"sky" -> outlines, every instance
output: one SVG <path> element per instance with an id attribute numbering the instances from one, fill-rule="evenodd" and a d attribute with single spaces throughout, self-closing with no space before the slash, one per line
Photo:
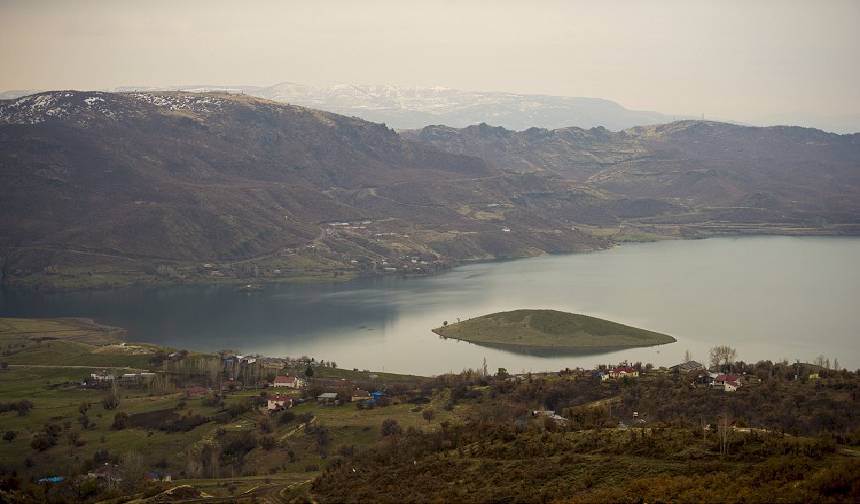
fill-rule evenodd
<path id="1" fill-rule="evenodd" d="M 0 0 L 0 89 L 111 89 L 118 86 L 223 85 L 269 85 L 285 81 L 316 85 L 337 83 L 439 86 L 470 90 L 596 97 L 614 100 L 629 108 L 755 122 L 774 117 L 860 116 L 860 0 L 748 0 L 442 1 L 312 1 Z"/>

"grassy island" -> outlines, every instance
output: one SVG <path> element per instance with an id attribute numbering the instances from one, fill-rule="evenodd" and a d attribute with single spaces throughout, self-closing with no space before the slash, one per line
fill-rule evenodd
<path id="1" fill-rule="evenodd" d="M 584 315 L 568 313 L 554 310 L 524 310 L 526 309 L 490 314 L 437 328 L 432 331 L 444 337 L 480 344 L 507 347 L 553 349 L 581 349 L 614 348 L 649 346 L 675 342 L 675 338 L 667 335 Z"/>

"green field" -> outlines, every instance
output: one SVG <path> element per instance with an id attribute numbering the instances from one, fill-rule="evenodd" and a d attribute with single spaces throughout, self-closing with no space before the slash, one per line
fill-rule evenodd
<path id="1" fill-rule="evenodd" d="M 148 344 L 127 344 L 122 341 L 125 332 L 119 328 L 100 325 L 90 320 L 73 318 L 51 319 L 0 318 L 0 360 L 10 365 L 119 367 L 140 368 L 147 367 L 151 356 L 158 348 Z"/>
<path id="2" fill-rule="evenodd" d="M 21 415 L 14 408 L 0 412 L 0 436 L 10 432 L 11 438 L 0 441 L 0 470 L 11 470 L 28 479 L 54 475 L 69 476 L 86 472 L 99 452 L 105 452 L 122 468 L 128 456 L 138 457 L 142 470 L 159 470 L 172 474 L 176 485 L 190 485 L 211 495 L 229 499 L 249 491 L 261 496 L 307 484 L 342 453 L 373 446 L 383 438 L 379 427 L 384 420 L 395 419 L 403 429 L 436 430 L 443 421 L 456 421 L 464 412 L 463 406 L 450 407 L 447 394 L 439 394 L 420 407 L 393 397 L 390 405 L 361 410 L 350 401 L 337 406 L 323 406 L 311 400 L 290 410 L 297 419 L 287 421 L 266 412 L 264 407 L 254 406 L 235 416 L 226 415 L 232 405 L 246 403 L 269 391 L 255 387 L 222 393 L 223 405 L 214 405 L 205 398 L 187 398 L 182 387 L 172 383 L 161 389 L 138 385 L 116 387 L 120 405 L 109 410 L 101 403 L 111 392 L 110 388 L 85 387 L 80 383 L 91 374 L 108 370 L 115 375 L 145 368 L 162 374 L 162 365 L 153 360 L 155 353 L 166 350 L 152 345 L 122 342 L 123 331 L 80 319 L 22 319 L 0 318 L 0 363 L 0 402 L 9 405 L 26 400 L 33 406 Z M 339 387 L 349 383 L 370 383 L 383 390 L 394 385 L 409 391 L 428 379 L 424 377 L 319 366 L 310 382 L 318 387 Z M 255 441 L 249 452 L 214 474 L 196 469 L 205 446 L 225 447 L 236 436 L 250 435 Z M 160 427 L 165 420 L 198 415 L 206 421 L 184 432 L 168 432 Z M 38 449 L 31 443 L 51 428 L 56 428 L 55 445 Z M 113 427 L 116 414 L 127 414 L 131 420 L 126 428 Z M 422 414 L 425 409 L 434 409 L 433 419 L 427 420 Z M 274 444 L 264 448 L 263 438 L 273 438 Z M 303 394 L 299 391 L 289 391 L 297 398 Z"/>
<path id="3" fill-rule="evenodd" d="M 516 310 L 491 314 L 436 328 L 432 331 L 442 336 L 474 343 L 509 347 L 571 349 L 614 348 L 658 345 L 676 341 L 673 337 L 663 334 L 584 315 L 574 314 L 553 310 Z"/>

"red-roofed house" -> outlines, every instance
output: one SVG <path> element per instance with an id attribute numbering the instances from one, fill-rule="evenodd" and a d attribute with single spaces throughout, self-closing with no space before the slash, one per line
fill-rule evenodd
<path id="1" fill-rule="evenodd" d="M 737 390 L 741 385 L 740 379 L 737 375 L 725 374 L 720 374 L 713 380 L 712 386 L 719 388 L 723 388 L 724 391 L 729 392 L 733 392 Z"/>
<path id="2" fill-rule="evenodd" d="M 609 371 L 609 376 L 612 378 L 635 377 L 639 377 L 639 371 L 629 366 L 619 366 Z"/>
<path id="3" fill-rule="evenodd" d="M 284 409 L 288 409 L 292 407 L 293 403 L 293 398 L 279 394 L 268 398 L 267 403 L 267 410 L 272 411 L 276 411 Z"/>
<path id="4" fill-rule="evenodd" d="M 290 375 L 280 375 L 275 377 L 272 386 L 275 387 L 286 387 L 290 388 L 297 389 L 302 387 L 304 383 L 302 379 L 296 376 Z"/>

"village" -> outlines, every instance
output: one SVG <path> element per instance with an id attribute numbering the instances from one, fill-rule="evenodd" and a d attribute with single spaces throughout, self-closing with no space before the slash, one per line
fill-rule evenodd
<path id="1" fill-rule="evenodd" d="M 158 384 L 167 380 L 175 384 L 171 389 L 190 399 L 224 396 L 240 392 L 258 391 L 259 399 L 255 404 L 259 410 L 274 414 L 311 402 L 319 406 L 340 407 L 350 404 L 361 410 L 390 405 L 393 397 L 403 396 L 404 392 L 402 385 L 392 388 L 375 373 L 353 369 L 347 377 L 338 378 L 318 372 L 324 370 L 337 370 L 337 363 L 305 357 L 291 358 L 241 355 L 224 350 L 203 365 L 197 360 L 196 372 L 190 372 L 182 366 L 188 359 L 200 359 L 183 350 L 167 354 L 162 363 L 164 372 L 143 371 L 132 373 L 114 374 L 106 370 L 91 373 L 80 384 L 83 388 L 106 389 L 113 387 L 152 389 L 165 386 Z M 672 366 L 656 368 L 649 364 L 623 362 L 616 365 L 598 365 L 593 369 L 569 368 L 556 372 L 530 372 L 511 374 L 501 367 L 495 377 L 511 383 L 519 383 L 536 379 L 558 379 L 608 383 L 615 382 L 628 383 L 634 380 L 652 381 L 659 378 L 669 378 L 686 384 L 689 389 L 705 389 L 720 393 L 735 393 L 742 387 L 755 387 L 763 382 L 757 374 L 746 371 L 732 372 L 733 363 L 715 364 L 708 368 L 693 359 Z M 806 382 L 818 380 L 823 366 L 798 363 L 792 365 L 795 380 Z M 549 418 L 564 426 L 570 420 L 550 409 L 539 408 L 532 411 L 533 418 Z M 620 419 L 617 426 L 626 429 L 628 421 L 639 425 L 647 423 L 648 411 L 634 411 L 628 420 Z M 489 376 L 487 369 L 476 373 Z"/>
<path id="2" fill-rule="evenodd" d="M 52 381 L 46 388 L 34 383 L 30 399 L 8 404 L 8 409 L 23 415 L 7 426 L 5 447 L 29 461 L 32 482 L 46 489 L 89 486 L 99 492 L 128 491 L 141 485 L 185 485 L 184 481 L 211 481 L 206 492 L 239 492 L 231 486 L 211 488 L 221 480 L 252 488 L 252 478 L 268 474 L 280 474 L 282 488 L 317 476 L 323 468 L 357 450 L 375 446 L 392 436 L 451 431 L 454 426 L 466 426 L 488 414 L 508 419 L 521 429 L 591 436 L 593 432 L 633 432 L 650 436 L 667 424 L 667 414 L 677 410 L 661 401 L 688 402 L 701 410 L 699 431 L 702 438 L 763 435 L 772 431 L 760 417 L 728 416 L 725 404 L 735 396 L 743 402 L 762 393 L 762 381 L 804 388 L 854 375 L 814 364 L 715 362 L 709 367 L 689 359 L 667 368 L 636 362 L 545 372 L 510 373 L 502 367 L 492 374 L 485 365 L 456 374 L 424 377 L 339 368 L 338 363 L 307 357 L 272 357 L 225 350 L 214 354 L 150 348 L 146 356 L 138 346 L 128 344 L 130 356 L 147 365 L 134 368 L 65 369 L 61 375 L 78 378 Z M 73 471 L 55 465 L 50 454 L 61 449 L 79 455 L 80 467 Z M 0 378 L 22 372 L 45 373 L 41 368 L 7 368 Z M 45 409 L 45 400 L 65 406 Z M 68 447 L 59 447 L 64 438 Z"/>

